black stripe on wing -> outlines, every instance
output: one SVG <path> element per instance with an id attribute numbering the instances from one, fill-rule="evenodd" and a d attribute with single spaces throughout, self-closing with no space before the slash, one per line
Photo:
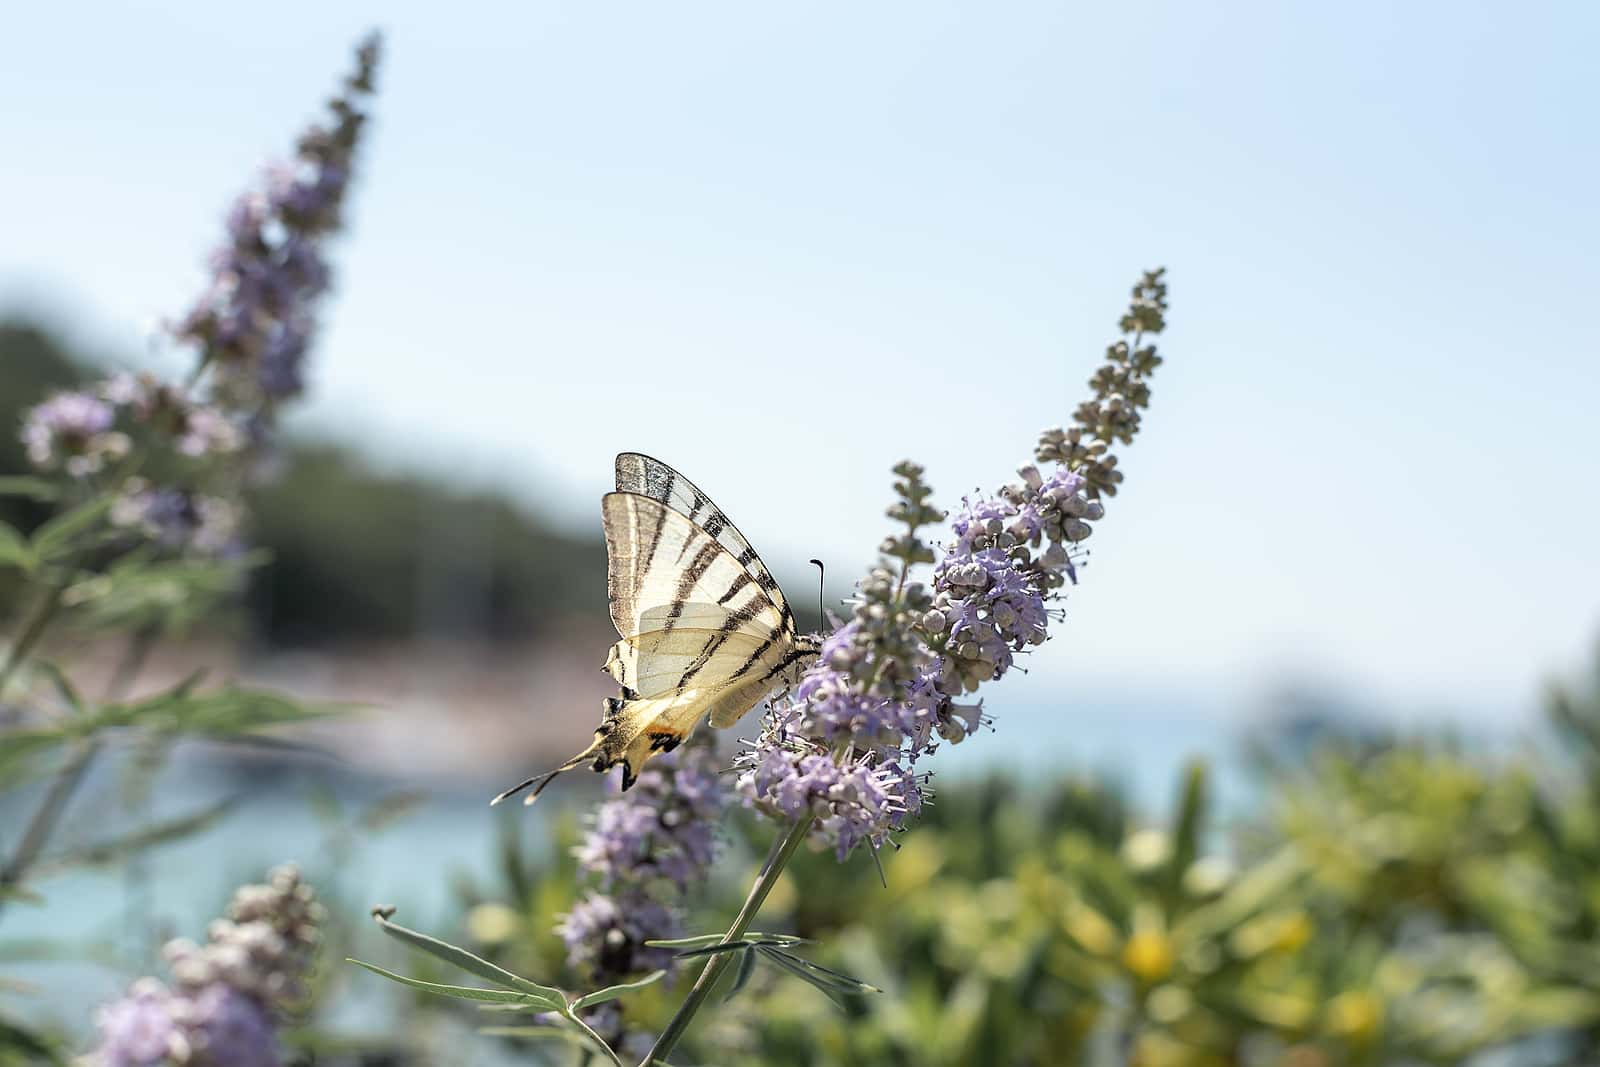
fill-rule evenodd
<path id="1" fill-rule="evenodd" d="M 647 495 L 686 517 L 730 552 L 751 577 L 768 595 L 783 616 L 786 630 L 793 634 L 797 629 L 792 612 L 774 576 L 741 532 L 709 498 L 688 479 L 664 462 L 641 453 L 623 452 L 615 458 L 616 491 Z M 653 561 L 655 545 L 651 544 L 647 557 Z"/>

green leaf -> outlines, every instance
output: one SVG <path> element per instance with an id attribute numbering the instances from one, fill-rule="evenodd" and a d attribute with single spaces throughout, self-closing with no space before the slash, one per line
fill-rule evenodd
<path id="1" fill-rule="evenodd" d="M 568 1003 L 567 995 L 560 989 L 530 981 L 503 969 L 461 948 L 393 923 L 383 914 L 374 912 L 374 919 L 385 933 L 415 948 L 456 967 L 507 988 L 542 999 L 551 1010 L 565 1011 Z"/>
<path id="2" fill-rule="evenodd" d="M 161 730 L 225 737 L 243 734 L 268 727 L 323 718 L 347 710 L 346 706 L 305 704 L 269 690 L 232 686 L 203 693 L 191 691 L 199 677 L 192 677 L 172 690 L 129 704 L 105 705 L 83 725 L 85 729 L 135 725 Z"/>
<path id="3" fill-rule="evenodd" d="M 762 952 L 765 958 L 780 969 L 814 986 L 838 1007 L 844 1008 L 844 1003 L 840 996 L 841 991 L 832 985 L 819 980 L 797 964 L 794 958 L 782 955 L 769 955 L 766 950 L 752 950 Z"/>
<path id="4" fill-rule="evenodd" d="M 726 934 L 708 934 L 676 939 L 652 939 L 645 942 L 648 947 L 693 949 L 711 946 L 733 946 L 761 942 L 776 945 L 793 945 L 811 943 L 806 939 L 791 935 L 750 932 L 734 942 L 725 942 Z"/>
<path id="5" fill-rule="evenodd" d="M 733 942 L 725 942 L 675 953 L 675 959 L 684 960 L 728 952 L 754 948 L 783 948 L 808 942 L 795 938 L 776 939 L 764 938 L 746 937 Z"/>
<path id="6" fill-rule="evenodd" d="M 776 948 L 763 947 L 753 950 L 760 952 L 767 959 L 825 992 L 856 993 L 879 993 L 883 990 L 856 979 Z"/>
<path id="7" fill-rule="evenodd" d="M 48 561 L 58 559 L 70 553 L 75 547 L 76 539 L 95 525 L 110 511 L 114 498 L 109 494 L 103 494 L 48 520 L 35 531 L 32 540 L 32 550 L 41 561 Z"/>
<path id="8" fill-rule="evenodd" d="M 6 789 L 26 780 L 39 772 L 44 755 L 67 741 L 69 735 L 61 729 L 45 728 L 46 729 L 13 730 L 0 733 L 0 789 Z"/>
<path id="9" fill-rule="evenodd" d="M 364 809 L 355 820 L 356 827 L 369 834 L 382 832 L 394 822 L 404 817 L 429 799 L 430 795 L 426 790 L 396 790 L 379 797 Z"/>
<path id="10" fill-rule="evenodd" d="M 60 1065 L 66 1063 L 65 1054 L 46 1038 L 4 1018 L 0 1018 L 0 1052 L 18 1052 L 30 1058 L 23 1061 L 38 1064 Z"/>
<path id="11" fill-rule="evenodd" d="M 148 551 L 136 551 L 122 557 L 105 571 L 73 586 L 69 591 L 80 628 L 128 630 L 152 626 L 162 629 L 182 631 L 207 618 L 219 602 L 233 596 L 245 587 L 249 571 L 267 562 L 268 554 L 261 552 L 221 559 L 184 558 L 167 560 L 153 559 Z"/>
<path id="12" fill-rule="evenodd" d="M 530 994 L 501 990 L 458 986 L 422 981 L 397 974 L 353 958 L 346 958 L 348 962 L 403 985 L 428 993 L 458 999 L 501 1004 L 513 1003 L 534 1006 L 543 1006 Z"/>
<path id="13" fill-rule="evenodd" d="M 1207 807 L 1208 775 L 1205 763 L 1193 760 L 1185 769 L 1182 789 L 1177 810 L 1174 814 L 1172 834 L 1172 853 L 1167 866 L 1164 889 L 1168 914 L 1180 912 L 1183 901 L 1182 879 L 1197 857 Z"/>
<path id="14" fill-rule="evenodd" d="M 573 1010 L 579 1010 L 617 998 L 629 992 L 644 988 L 658 981 L 668 973 L 666 970 L 658 970 L 632 982 L 618 984 L 583 995 L 574 1001 L 571 1006 Z"/>
<path id="15" fill-rule="evenodd" d="M 0 886 L 0 901 L 9 902 L 19 902 L 36 906 L 40 906 L 46 903 L 46 898 L 37 892 L 22 885 L 11 885 L 9 886 Z"/>
<path id="16" fill-rule="evenodd" d="M 0 521 L 0 567 L 16 566 L 25 572 L 31 572 L 37 565 L 38 559 L 27 539 L 13 527 Z"/>
<path id="17" fill-rule="evenodd" d="M 119 862 L 130 856 L 155 846 L 172 842 L 204 831 L 229 814 L 238 803 L 238 798 L 227 798 L 204 809 L 117 837 L 76 848 L 50 859 L 45 866 L 54 869 L 80 865 L 99 866 Z"/>
<path id="18" fill-rule="evenodd" d="M 744 989 L 753 973 L 758 959 L 756 951 L 752 949 L 746 951 L 740 959 L 739 967 L 732 985 L 724 997 L 724 1003 L 731 1000 Z"/>
<path id="19" fill-rule="evenodd" d="M 27 476 L 0 476 L 0 497 L 21 497 L 43 502 L 48 502 L 59 498 L 61 491 L 59 486 L 43 478 Z"/>
<path id="20" fill-rule="evenodd" d="M 647 947 L 664 948 L 694 948 L 724 943 L 725 934 L 707 934 L 675 939 L 650 939 L 643 942 Z M 746 936 L 758 937 L 765 936 L 760 934 L 750 934 Z"/>

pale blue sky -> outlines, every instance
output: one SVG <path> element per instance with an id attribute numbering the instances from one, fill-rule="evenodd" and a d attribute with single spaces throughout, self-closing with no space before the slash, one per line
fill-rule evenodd
<path id="1" fill-rule="evenodd" d="M 1505 711 L 1525 707 L 1544 677 L 1578 668 L 1600 629 L 1595 353 L 1598 8 L 1588 4 L 522 4 L 312 4 L 289 1 L 261 9 L 193 2 L 30 7 L 5 16 L 0 94 L 0 307 L 37 306 L 103 349 L 137 353 L 151 321 L 182 309 L 197 287 L 225 205 L 264 157 L 285 150 L 370 22 L 390 32 L 379 113 L 304 426 L 369 443 L 385 457 L 539 497 L 564 524 L 593 529 L 615 450 L 644 449 L 677 464 L 721 501 L 782 574 L 820 553 L 844 572 L 864 562 L 883 529 L 888 465 L 905 454 L 925 461 L 943 502 L 1007 476 L 1041 426 L 1066 420 L 1141 267 L 1169 266 L 1174 311 L 1146 434 L 1126 456 L 1127 492 L 1113 502 L 1067 627 L 1019 688 L 1027 700 L 1080 692 L 1148 693 L 1208 707 L 1301 674 L 1399 702 Z"/>

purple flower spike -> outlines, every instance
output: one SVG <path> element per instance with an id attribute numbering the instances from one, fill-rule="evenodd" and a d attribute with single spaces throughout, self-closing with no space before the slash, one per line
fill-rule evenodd
<path id="1" fill-rule="evenodd" d="M 299 138 L 295 159 L 267 167 L 260 189 L 249 191 L 234 202 L 226 217 L 226 240 L 211 257 L 213 280 L 195 306 L 171 330 L 176 338 L 195 347 L 212 376 L 212 385 L 219 398 L 244 415 L 271 411 L 276 405 L 303 392 L 306 383 L 305 362 L 314 342 L 317 306 L 331 283 L 324 245 L 339 230 L 354 159 L 366 121 L 365 103 L 372 90 L 377 57 L 377 39 L 370 39 L 357 52 L 357 68 L 330 106 L 331 127 L 314 126 Z"/>
<path id="2" fill-rule="evenodd" d="M 672 965 L 672 952 L 644 944 L 648 941 L 681 936 L 677 905 L 691 888 L 703 882 L 714 857 L 715 828 L 724 808 L 714 738 L 702 730 L 677 750 L 653 759 L 625 794 L 614 777 L 608 784 L 609 797 L 592 816 L 587 835 L 574 850 L 580 869 L 590 877 L 593 886 L 556 927 L 566 945 L 569 964 L 589 981 L 603 986 Z M 625 1047 L 642 1036 L 625 1032 L 620 1012 L 608 1003 L 585 1014 L 585 1020 L 615 1047 Z"/>

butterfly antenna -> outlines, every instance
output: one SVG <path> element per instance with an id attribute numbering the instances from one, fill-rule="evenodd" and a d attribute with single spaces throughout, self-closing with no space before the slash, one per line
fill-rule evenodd
<path id="1" fill-rule="evenodd" d="M 495 806 L 528 788 L 533 787 L 532 791 L 524 800 L 524 805 L 531 805 L 548 785 L 552 781 L 561 774 L 574 768 L 586 761 L 599 745 L 599 738 L 590 746 L 555 769 L 534 776 L 499 794 L 490 801 L 490 806 Z"/>
<path id="2" fill-rule="evenodd" d="M 819 569 L 819 634 L 827 631 L 827 623 L 825 611 L 825 564 L 819 559 L 813 558 L 808 561 Z"/>

